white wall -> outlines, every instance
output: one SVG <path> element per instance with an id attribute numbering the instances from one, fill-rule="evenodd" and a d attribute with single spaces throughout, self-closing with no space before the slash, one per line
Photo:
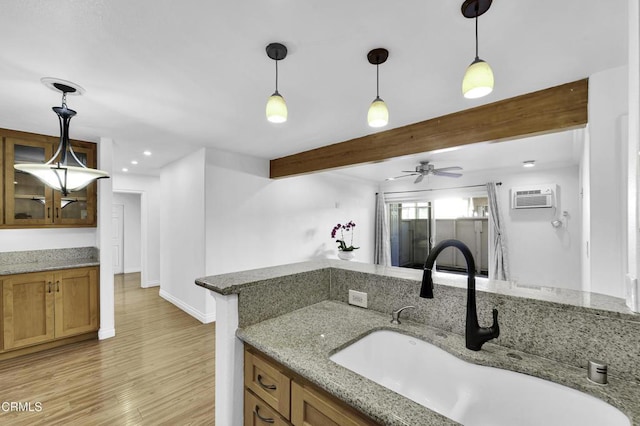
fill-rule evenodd
<path id="1" fill-rule="evenodd" d="M 210 313 L 209 299 L 211 299 L 206 290 L 194 284 L 194 279 L 205 276 L 205 148 L 200 150 L 164 167 L 160 175 L 162 204 L 160 218 L 161 229 L 160 246 L 161 276 L 160 295 L 203 322 L 211 321 L 216 312 Z"/>
<path id="2" fill-rule="evenodd" d="M 113 201 L 113 205 L 123 205 L 124 209 L 124 273 L 140 272 L 141 270 L 141 210 L 141 195 L 136 193 L 130 193 L 114 192 Z"/>
<path id="3" fill-rule="evenodd" d="M 141 283 L 142 287 L 159 286 L 161 278 L 160 271 L 160 236 L 161 232 L 160 217 L 162 209 L 161 199 L 161 186 L 159 177 L 124 174 L 114 174 L 113 179 L 114 192 L 139 194 L 140 198 L 141 230 Z"/>
<path id="4" fill-rule="evenodd" d="M 274 180 L 268 179 L 269 165 L 268 160 L 208 149 L 207 153 L 206 194 L 206 244 L 207 248 L 206 275 L 223 273 L 322 258 L 337 258 L 337 245 L 330 235 L 332 228 L 338 223 L 345 223 L 352 220 L 357 224 L 354 245 L 362 247 L 356 251 L 356 260 L 373 263 L 373 226 L 377 185 L 330 172 Z"/>
<path id="5" fill-rule="evenodd" d="M 65 228 L 63 229 L 0 229 L 0 252 L 67 248 L 84 247 L 97 247 L 97 233 L 96 228 Z"/>
<path id="6" fill-rule="evenodd" d="M 564 168 L 542 170 L 535 172 L 502 176 L 503 187 L 499 192 L 506 232 L 511 280 L 519 284 L 532 285 L 540 285 L 581 290 L 581 275 L 580 254 L 582 221 L 581 215 L 578 165 Z M 510 188 L 545 184 L 557 184 L 557 208 L 531 209 L 510 209 Z M 555 228 L 551 225 L 551 220 L 562 218 L 563 226 Z M 569 215 L 566 217 L 561 216 L 564 211 Z"/>
<path id="7" fill-rule="evenodd" d="M 591 292 L 607 294 L 617 297 L 624 297 L 624 265 L 626 253 L 626 175 L 625 177 L 627 147 L 623 147 L 623 142 L 621 122 L 628 111 L 628 67 L 620 67 L 591 75 L 589 81 L 589 123 L 588 127 L 590 156 L 590 213 L 591 217 L 590 232 L 591 239 L 589 245 L 590 256 L 586 261 L 590 264 Z"/>

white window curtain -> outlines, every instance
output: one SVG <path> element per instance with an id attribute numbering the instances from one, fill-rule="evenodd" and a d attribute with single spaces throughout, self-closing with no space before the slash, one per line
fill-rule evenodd
<path id="1" fill-rule="evenodd" d="M 497 280 L 509 280 L 509 275 L 507 259 L 507 247 L 504 235 L 503 222 L 500 209 L 500 205 L 497 192 L 497 186 L 495 182 L 487 182 L 487 189 L 490 221 L 492 228 L 492 233 L 490 243 L 492 247 L 489 269 L 489 278 Z"/>
<path id="2" fill-rule="evenodd" d="M 374 263 L 385 266 L 391 266 L 391 257 L 390 240 L 389 223 L 386 210 L 384 194 L 380 192 L 376 196 L 375 222 L 374 249 Z"/>

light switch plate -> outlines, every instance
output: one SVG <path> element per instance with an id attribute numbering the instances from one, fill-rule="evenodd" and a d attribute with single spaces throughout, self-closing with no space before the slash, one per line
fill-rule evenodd
<path id="1" fill-rule="evenodd" d="M 367 308 L 367 293 L 353 290 L 349 290 L 349 295 L 348 300 L 349 304 L 365 308 Z"/>

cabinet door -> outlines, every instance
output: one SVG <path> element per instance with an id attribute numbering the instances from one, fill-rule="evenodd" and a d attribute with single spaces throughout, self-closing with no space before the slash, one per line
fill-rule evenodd
<path id="1" fill-rule="evenodd" d="M 2 289 L 4 350 L 22 347 L 53 340 L 54 336 L 54 310 L 53 277 L 51 273 L 32 273 L 12 276 L 3 279 Z"/>
<path id="2" fill-rule="evenodd" d="M 371 421 L 360 415 L 354 410 L 326 395 L 320 393 L 309 387 L 308 387 L 294 381 L 291 384 L 291 418 L 293 425 L 298 426 L 368 426 L 377 425 L 377 423 Z"/>
<path id="3" fill-rule="evenodd" d="M 98 268 L 91 267 L 66 270 L 54 273 L 55 315 L 55 337 L 59 338 L 98 330 Z"/>
<path id="4" fill-rule="evenodd" d="M 53 223 L 53 190 L 30 174 L 14 170 L 14 164 L 25 163 L 44 163 L 51 158 L 53 147 L 50 142 L 42 141 L 35 141 L 10 138 L 5 138 L 5 145 L 4 168 L 5 174 L 5 225 L 48 225 Z"/>
<path id="5" fill-rule="evenodd" d="M 96 191 L 97 185 L 95 182 L 80 190 L 72 192 L 65 196 L 58 191 L 54 191 L 53 211 L 54 223 L 62 225 L 96 225 Z M 77 146 L 72 143 L 73 150 L 82 164 L 89 167 L 95 167 L 96 160 L 95 157 L 96 151 L 95 147 Z M 67 162 L 69 166 L 80 166 L 72 156 L 68 156 Z"/>

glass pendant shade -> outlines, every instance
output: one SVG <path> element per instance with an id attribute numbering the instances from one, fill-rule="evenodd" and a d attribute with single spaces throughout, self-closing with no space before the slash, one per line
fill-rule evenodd
<path id="1" fill-rule="evenodd" d="M 53 81 L 50 87 L 63 93 L 62 106 L 51 108 L 58 116 L 61 132 L 59 145 L 55 154 L 45 164 L 39 163 L 30 163 L 14 164 L 15 169 L 32 175 L 49 187 L 61 192 L 65 196 L 74 191 L 79 191 L 97 179 L 110 177 L 107 172 L 86 167 L 78 158 L 71 147 L 69 139 L 69 122 L 77 114 L 66 106 L 66 93 L 75 93 L 78 87 L 69 82 L 59 82 Z M 67 164 L 70 157 L 79 166 L 71 166 Z M 48 87 L 51 79 L 42 79 Z"/>
<path id="2" fill-rule="evenodd" d="M 270 96 L 266 105 L 266 116 L 268 121 L 274 123 L 283 123 L 287 121 L 288 112 L 286 104 L 284 99 L 277 91 L 272 95 Z"/>
<path id="3" fill-rule="evenodd" d="M 462 84 L 462 91 L 465 98 L 473 99 L 485 96 L 492 92 L 494 84 L 494 78 L 492 70 L 488 63 L 478 58 L 475 59 L 467 69 L 464 76 Z"/>
<path id="4" fill-rule="evenodd" d="M 81 190 L 96 179 L 105 178 L 109 177 L 108 173 L 104 171 L 83 167 L 46 164 L 17 164 L 13 166 L 17 170 L 25 172 L 30 174 L 37 178 L 46 185 L 54 189 L 62 192 L 65 196 L 70 192 Z"/>
<path id="5" fill-rule="evenodd" d="M 385 103 L 381 98 L 377 97 L 372 103 L 369 108 L 367 117 L 369 126 L 375 128 L 382 127 L 387 125 L 389 120 L 389 113 L 387 107 Z"/>

